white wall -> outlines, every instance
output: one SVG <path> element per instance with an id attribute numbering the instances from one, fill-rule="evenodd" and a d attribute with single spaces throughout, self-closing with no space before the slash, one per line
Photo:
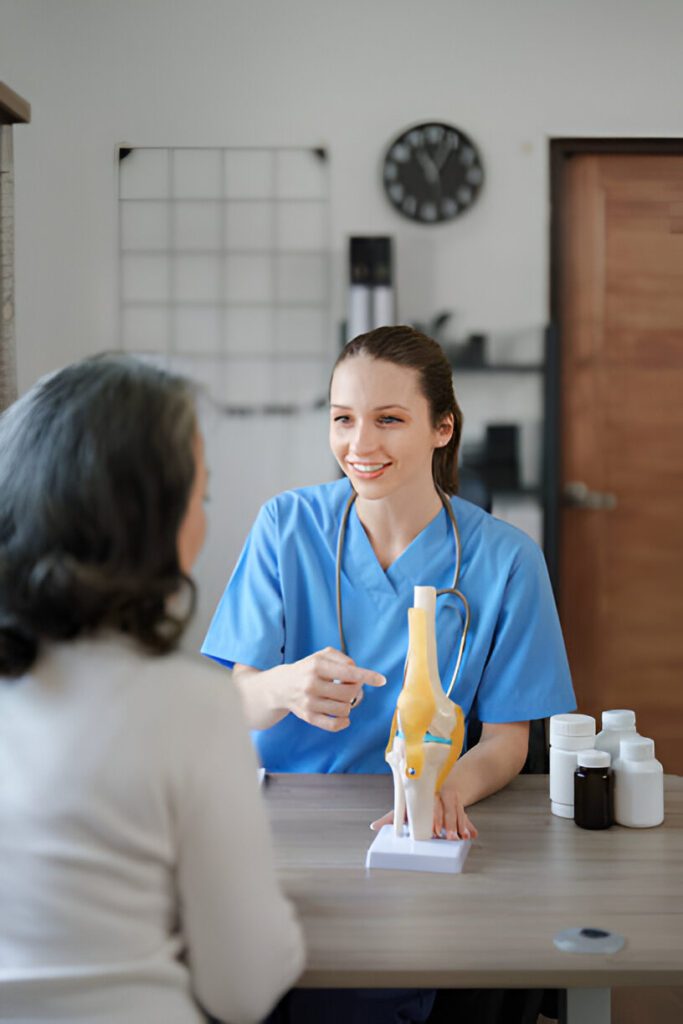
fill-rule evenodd
<path id="1" fill-rule="evenodd" d="M 457 333 L 538 326 L 547 320 L 547 151 L 549 136 L 674 136 L 683 134 L 682 2 L 669 0 L 359 0 L 0 0 L 0 77 L 32 103 L 33 123 L 15 130 L 18 364 L 22 391 L 47 369 L 117 343 L 117 246 L 115 146 L 123 142 L 140 145 L 327 145 L 331 153 L 333 241 L 339 273 L 335 312 L 343 311 L 345 238 L 352 233 L 388 233 L 396 238 L 400 318 L 427 318 L 439 309 L 455 309 Z M 210 453 L 214 468 L 213 539 L 199 569 L 205 595 L 195 633 L 198 637 L 258 502 L 275 490 L 329 475 L 322 415 L 299 421 L 285 449 L 273 424 L 246 420 L 229 434 L 217 430 Z M 402 127 L 427 118 L 459 124 L 479 144 L 488 176 L 479 203 L 461 221 L 434 227 L 413 227 L 393 213 L 380 192 L 379 166 L 385 145 Z M 491 385 L 473 382 L 458 392 L 471 423 L 477 421 Z M 509 386 L 501 380 L 495 402 L 510 402 Z"/>

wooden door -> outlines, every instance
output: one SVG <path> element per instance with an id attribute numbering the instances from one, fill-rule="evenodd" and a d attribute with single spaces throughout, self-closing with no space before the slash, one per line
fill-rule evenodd
<path id="1" fill-rule="evenodd" d="M 561 344 L 561 485 L 586 485 L 588 494 L 573 486 L 573 505 L 564 504 L 560 513 L 559 606 L 580 711 L 598 716 L 606 708 L 634 708 L 640 733 L 652 737 L 666 772 L 683 773 L 683 155 L 576 154 L 566 161 L 559 213 L 561 246 L 559 293 Z"/>

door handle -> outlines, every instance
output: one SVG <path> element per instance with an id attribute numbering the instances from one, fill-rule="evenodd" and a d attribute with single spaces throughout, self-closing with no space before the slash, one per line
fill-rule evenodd
<path id="1" fill-rule="evenodd" d="M 563 505 L 574 508 L 593 510 L 612 510 L 617 507 L 617 496 L 613 493 L 590 490 L 586 483 L 582 481 L 572 481 L 565 484 L 562 493 L 562 501 Z"/>

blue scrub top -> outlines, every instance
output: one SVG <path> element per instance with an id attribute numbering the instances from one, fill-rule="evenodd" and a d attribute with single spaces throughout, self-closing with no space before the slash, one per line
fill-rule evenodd
<path id="1" fill-rule="evenodd" d="M 451 498 L 460 533 L 462 552 L 459 588 L 469 600 L 471 620 L 462 666 L 451 698 L 461 706 L 466 718 L 473 712 L 482 722 L 497 723 L 530 720 L 573 710 L 576 706 L 559 622 L 542 552 L 526 534 L 458 497 Z M 365 687 L 363 700 L 351 714 L 351 725 L 339 733 L 329 733 L 288 714 L 279 724 L 253 735 L 264 767 L 272 772 L 389 772 L 384 756 L 394 709 L 402 684 L 408 638 L 407 619 L 415 584 L 444 588 L 453 585 L 455 547 L 451 524 L 444 508 L 385 572 L 379 563 L 353 505 L 349 518 L 342 559 L 343 623 L 348 655 L 360 666 L 380 672 L 388 678 L 386 687 Z M 352 488 L 345 479 L 279 494 L 261 508 L 205 638 L 202 653 L 229 667 L 238 662 L 262 670 L 301 659 L 327 646 L 340 648 L 336 611 L 335 576 L 336 550 L 341 517 Z M 442 686 L 449 688 L 465 619 L 460 601 L 451 594 L 437 598 L 436 633 Z"/>

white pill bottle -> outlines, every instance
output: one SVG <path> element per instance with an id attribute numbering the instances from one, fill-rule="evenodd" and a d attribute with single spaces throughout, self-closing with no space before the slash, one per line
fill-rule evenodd
<path id="1" fill-rule="evenodd" d="M 625 738 L 621 741 L 619 756 L 613 766 L 615 779 L 614 784 L 614 816 L 617 824 L 635 828 L 648 828 L 661 824 L 664 818 L 663 779 L 663 766 L 655 757 L 655 748 L 653 739 L 637 736 L 632 738 Z"/>
<path id="2" fill-rule="evenodd" d="M 560 714 L 550 717 L 550 774 L 549 778 L 551 809 L 554 814 L 568 818 L 574 818 L 574 776 L 577 766 L 577 751 L 594 748 L 596 723 L 592 716 L 577 714 Z"/>
<path id="3" fill-rule="evenodd" d="M 595 748 L 610 753 L 612 764 L 619 757 L 620 743 L 622 739 L 637 736 L 636 727 L 636 718 L 634 710 L 619 709 L 602 711 L 602 728 L 595 740 Z"/>

